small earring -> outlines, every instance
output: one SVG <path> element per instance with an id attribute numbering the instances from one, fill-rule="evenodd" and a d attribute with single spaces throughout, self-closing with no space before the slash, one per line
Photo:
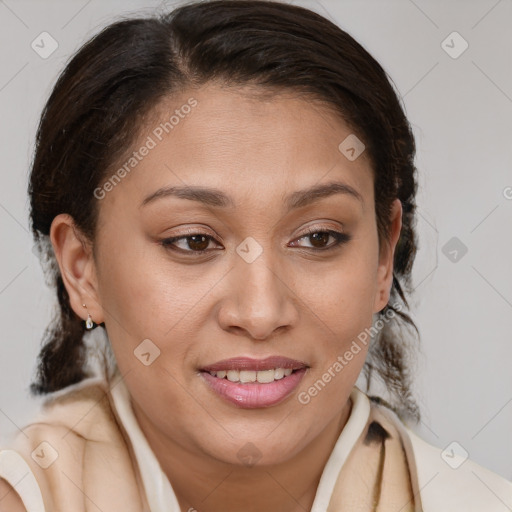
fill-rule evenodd
<path id="1" fill-rule="evenodd" d="M 90 314 L 88 312 L 88 317 L 85 322 L 85 325 L 87 330 L 91 330 L 94 326 L 94 323 L 92 319 Z M 83 304 L 83 307 L 86 307 L 86 304 Z"/>

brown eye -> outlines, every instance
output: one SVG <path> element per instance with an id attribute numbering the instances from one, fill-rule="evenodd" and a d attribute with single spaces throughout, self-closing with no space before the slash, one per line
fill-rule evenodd
<path id="1" fill-rule="evenodd" d="M 204 233 L 193 233 L 189 234 L 165 239 L 159 243 L 165 248 L 178 252 L 187 253 L 198 256 L 212 251 L 208 249 L 211 242 L 216 242 L 213 237 Z M 312 230 L 299 238 L 298 241 L 306 239 L 311 243 L 310 247 L 304 246 L 297 246 L 316 251 L 325 251 L 333 249 L 349 241 L 352 237 L 348 234 L 330 230 L 321 230 L 317 229 L 316 232 Z M 330 238 L 334 238 L 334 242 L 329 245 L 328 244 Z"/>
<path id="2" fill-rule="evenodd" d="M 214 238 L 209 235 L 202 233 L 195 233 L 176 237 L 168 238 L 161 241 L 161 245 L 165 248 L 181 252 L 186 252 L 199 255 L 210 251 L 207 250 L 210 242 L 215 241 Z M 178 241 L 181 245 L 181 247 L 178 246 Z"/>
<path id="3" fill-rule="evenodd" d="M 312 243 L 313 247 L 318 248 L 322 248 L 326 246 L 331 234 L 327 232 L 318 232 L 312 234 L 308 237 L 311 242 L 312 240 Z"/>
<path id="4" fill-rule="evenodd" d="M 298 241 L 306 239 L 311 245 L 310 247 L 306 246 L 298 246 L 308 249 L 312 249 L 318 251 L 326 251 L 337 247 L 347 242 L 351 239 L 350 235 L 332 230 L 319 230 L 317 227 L 316 231 L 312 230 L 297 239 Z M 329 245 L 327 244 L 331 236 L 335 241 Z"/>
<path id="5" fill-rule="evenodd" d="M 189 238 L 188 245 L 192 250 L 197 251 L 201 251 L 205 250 L 208 246 L 210 241 L 209 238 L 203 235 L 194 235 L 186 238 Z"/>

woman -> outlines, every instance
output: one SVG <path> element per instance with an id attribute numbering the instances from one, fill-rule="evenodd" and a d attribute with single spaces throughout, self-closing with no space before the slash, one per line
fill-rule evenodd
<path id="1" fill-rule="evenodd" d="M 324 18 L 305 9 L 283 3 L 223 0 L 186 5 L 161 18 L 130 19 L 112 24 L 81 48 L 61 74 L 42 114 L 30 182 L 32 229 L 48 271 L 54 279 L 61 312 L 47 333 L 33 393 L 50 395 L 44 410 L 0 456 L 0 510 L 55 511 L 115 510 L 132 511 L 378 511 L 508 510 L 512 505 L 512 483 L 452 452 L 448 462 L 409 429 L 407 422 L 420 416 L 410 390 L 406 337 L 400 336 L 400 322 L 415 326 L 404 310 L 416 247 L 414 225 L 416 183 L 413 137 L 397 97 L 380 65 L 350 36 Z M 361 373 L 382 379 L 390 393 L 389 401 L 368 396 L 354 384 Z M 94 371 L 94 356 L 103 357 L 100 373 Z"/>

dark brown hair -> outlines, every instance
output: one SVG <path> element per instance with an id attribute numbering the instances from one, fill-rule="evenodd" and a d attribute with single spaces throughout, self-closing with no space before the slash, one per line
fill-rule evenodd
<path id="1" fill-rule="evenodd" d="M 94 241 L 99 203 L 93 193 L 119 159 L 133 144 L 147 115 L 168 95 L 215 81 L 231 86 L 254 85 L 258 90 L 293 92 L 325 102 L 338 113 L 364 143 L 373 166 L 376 216 L 380 245 L 389 237 L 391 202 L 398 197 L 403 206 L 402 229 L 394 257 L 394 273 L 390 301 L 379 314 L 395 313 L 372 342 L 363 371 L 369 387 L 375 375 L 390 393 L 389 401 L 380 398 L 402 417 L 419 417 L 419 411 L 411 393 L 410 336 L 403 336 L 404 326 L 418 333 L 413 321 L 397 304 L 408 305 L 405 295 L 411 293 L 411 270 L 417 247 L 414 227 L 416 183 L 414 162 L 415 144 L 411 130 L 398 98 L 384 70 L 374 58 L 346 32 L 320 15 L 301 7 L 265 0 L 216 0 L 185 4 L 169 13 L 118 20 L 105 28 L 80 48 L 61 73 L 43 110 L 38 129 L 29 186 L 32 231 L 47 275 L 56 289 L 59 307 L 57 316 L 45 331 L 36 380 L 30 386 L 34 394 L 50 393 L 82 380 L 88 376 L 84 366 L 87 356 L 83 339 L 85 324 L 73 311 L 49 241 L 50 227 L 55 215 L 70 213 L 81 233 Z"/>

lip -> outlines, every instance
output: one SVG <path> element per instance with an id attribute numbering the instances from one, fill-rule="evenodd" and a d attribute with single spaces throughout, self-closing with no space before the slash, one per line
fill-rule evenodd
<path id="1" fill-rule="evenodd" d="M 223 377 L 223 379 L 213 376 L 207 371 L 199 372 L 201 376 L 209 389 L 221 398 L 234 405 L 240 408 L 247 409 L 253 409 L 269 407 L 279 404 L 289 397 L 296 389 L 307 371 L 307 369 L 304 365 L 299 369 L 293 371 L 290 375 L 274 381 L 270 383 L 264 383 L 254 382 L 248 383 L 232 382 Z M 268 361 L 276 362 L 270 358 L 258 362 L 259 365 L 263 362 L 268 365 Z M 254 366 L 254 360 L 245 361 L 246 363 Z M 292 364 L 290 359 L 287 364 Z"/>
<path id="2" fill-rule="evenodd" d="M 228 370 L 240 370 L 259 371 L 278 368 L 298 370 L 307 368 L 309 366 L 306 363 L 285 357 L 281 356 L 271 356 L 264 359 L 255 359 L 247 357 L 238 357 L 222 360 L 210 365 L 209 365 L 199 369 L 204 372 Z"/>

